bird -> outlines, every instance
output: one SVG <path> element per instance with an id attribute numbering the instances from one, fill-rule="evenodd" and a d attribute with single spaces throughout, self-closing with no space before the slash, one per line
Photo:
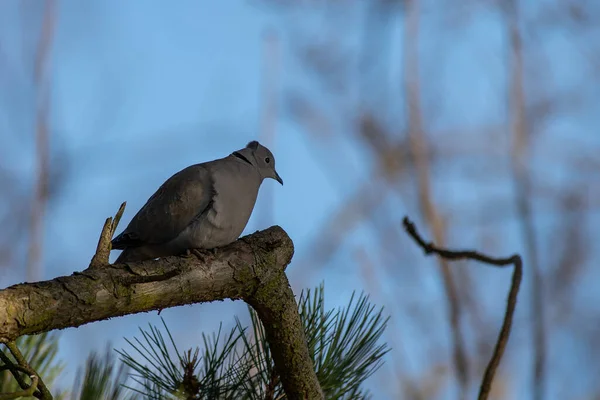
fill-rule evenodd
<path id="1" fill-rule="evenodd" d="M 234 151 L 226 157 L 207 162 L 192 165 L 181 170 L 173 175 L 162 184 L 135 215 L 125 229 L 111 241 L 113 250 L 123 250 L 116 260 L 115 264 L 141 261 L 176 255 L 188 254 L 203 249 L 215 249 L 232 243 L 239 237 L 245 228 L 253 211 L 261 184 L 266 178 L 271 178 L 283 185 L 283 181 L 276 170 L 274 157 L 269 149 L 255 140 L 249 142 L 245 148 Z"/>

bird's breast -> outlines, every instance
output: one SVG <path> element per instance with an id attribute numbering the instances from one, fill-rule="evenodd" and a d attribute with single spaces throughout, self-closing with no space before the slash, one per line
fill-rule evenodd
<path id="1" fill-rule="evenodd" d="M 215 173 L 214 180 L 214 194 L 211 204 L 205 215 L 198 220 L 191 229 L 190 238 L 193 242 L 193 247 L 204 248 L 212 248 L 226 245 L 236 240 L 246 227 L 255 205 L 261 181 L 260 176 L 249 171 L 230 170 L 224 169 Z"/>
<path id="2" fill-rule="evenodd" d="M 231 230 L 239 235 L 245 227 L 250 217 L 256 202 L 258 191 L 249 189 L 243 194 L 228 190 L 219 190 L 219 188 L 215 188 L 216 193 L 213 199 L 212 207 L 207 216 L 209 221 L 217 228 Z"/>

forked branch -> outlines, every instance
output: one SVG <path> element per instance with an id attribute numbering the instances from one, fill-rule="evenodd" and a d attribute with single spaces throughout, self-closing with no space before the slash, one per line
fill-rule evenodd
<path id="1" fill-rule="evenodd" d="M 27 362 L 14 341 L 4 343 L 10 351 L 16 361 L 16 364 L 6 355 L 0 351 L 0 358 L 3 363 L 0 367 L 0 371 L 9 370 L 13 375 L 22 390 L 10 393 L 0 393 L 0 400 L 7 400 L 33 396 L 42 400 L 52 400 L 53 398 L 50 392 L 35 370 Z M 29 385 L 21 378 L 21 373 L 28 374 L 32 382 Z"/>
<path id="2" fill-rule="evenodd" d="M 212 254 L 207 253 L 201 258 L 191 256 L 171 257 L 132 263 L 113 265 L 108 263 L 111 239 L 124 208 L 124 203 L 114 219 L 109 218 L 104 225 L 96 254 L 87 270 L 47 281 L 14 285 L 0 290 L 0 342 L 7 345 L 20 365 L 27 369 L 26 362 L 14 346 L 14 340 L 20 336 L 81 325 L 114 317 L 189 304 L 228 299 L 242 299 L 255 309 L 264 326 L 276 369 L 288 398 L 322 399 L 323 395 L 308 348 L 296 302 L 285 272 L 294 252 L 293 243 L 286 233 L 278 226 L 244 237 Z M 43 382 L 38 378 L 37 390 L 43 392 Z M 26 385 L 21 377 L 14 376 L 22 388 Z M 28 375 L 37 375 L 32 370 Z"/>
<path id="3" fill-rule="evenodd" d="M 404 227 L 407 232 L 424 251 L 426 255 L 436 254 L 443 258 L 450 260 L 455 260 L 470 259 L 482 262 L 497 267 L 505 267 L 510 265 L 514 266 L 511 286 L 508 296 L 507 305 L 503 322 L 494 350 L 493 354 L 487 366 L 480 388 L 478 399 L 483 400 L 488 398 L 494 376 L 505 350 L 509 337 L 517 301 L 517 297 L 523 273 L 522 268 L 522 260 L 520 255 L 516 254 L 506 258 L 494 258 L 478 252 L 470 250 L 450 250 L 436 247 L 435 244 L 426 242 L 419 234 L 413 222 L 408 219 L 408 217 L 404 217 L 403 222 Z"/>

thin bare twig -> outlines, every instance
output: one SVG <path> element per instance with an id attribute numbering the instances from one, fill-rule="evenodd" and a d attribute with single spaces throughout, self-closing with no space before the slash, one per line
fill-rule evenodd
<path id="1" fill-rule="evenodd" d="M 39 382 L 38 376 L 34 375 L 30 375 L 31 383 L 30 385 L 25 384 L 25 386 L 20 385 L 22 388 L 22 390 L 10 393 L 0 393 L 0 400 L 7 400 L 18 399 L 22 397 L 29 397 L 34 396 L 38 386 Z M 6 364 L 1 366 L 0 367 L 0 371 L 10 370 L 13 374 L 16 379 L 18 375 L 20 380 L 22 380 L 19 375 L 19 372 L 27 373 L 26 369 L 18 365 L 10 364 Z"/>
<path id="2" fill-rule="evenodd" d="M 405 216 L 403 222 L 404 227 L 407 232 L 424 251 L 426 255 L 436 254 L 445 259 L 452 260 L 469 259 L 479 261 L 491 265 L 499 267 L 504 267 L 510 265 L 514 266 L 511 286 L 508 296 L 507 305 L 503 322 L 495 347 L 493 354 L 487 366 L 480 388 L 478 399 L 483 400 L 488 398 L 495 373 L 498 367 L 506 347 L 509 337 L 517 301 L 517 297 L 523 273 L 521 256 L 517 254 L 507 258 L 494 258 L 478 252 L 469 250 L 450 250 L 437 247 L 432 243 L 425 242 L 418 232 L 414 224 Z"/>
<path id="3" fill-rule="evenodd" d="M 4 362 L 7 364 L 7 368 L 12 372 L 20 386 L 25 390 L 30 390 L 35 384 L 35 388 L 31 392 L 33 396 L 43 400 L 52 400 L 53 396 L 35 370 L 31 367 L 18 348 L 14 341 L 10 341 L 5 343 L 5 344 L 17 362 L 17 365 L 16 365 L 3 357 Z M 27 389 L 22 386 L 23 381 L 16 378 L 17 370 L 29 374 L 32 380 L 32 384 Z M 19 397 L 11 397 L 15 399 Z"/>
<path id="4" fill-rule="evenodd" d="M 22 389 L 26 389 L 29 385 L 24 381 L 19 372 L 17 368 L 11 368 L 12 366 L 16 367 L 12 360 L 7 356 L 4 352 L 0 351 L 0 360 L 5 364 L 0 367 L 0 370 L 9 370 L 13 375 L 15 379 L 19 385 Z"/>

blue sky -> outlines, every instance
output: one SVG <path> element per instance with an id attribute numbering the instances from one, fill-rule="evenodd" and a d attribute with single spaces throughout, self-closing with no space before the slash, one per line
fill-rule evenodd
<path id="1" fill-rule="evenodd" d="M 66 182 L 57 201 L 50 205 L 46 221 L 44 279 L 84 269 L 92 257 L 104 219 L 113 214 L 124 199 L 128 202 L 124 225 L 164 180 L 185 166 L 223 156 L 260 137 L 262 103 L 263 33 L 272 28 L 282 37 L 282 67 L 279 73 L 279 92 L 298 87 L 313 93 L 322 105 L 330 101 L 291 55 L 286 35 L 300 18 L 318 35 L 329 22 L 302 10 L 283 18 L 249 2 L 219 1 L 180 1 L 167 6 L 161 2 L 88 2 L 59 0 L 60 9 L 50 71 L 52 144 L 64 147 L 68 161 Z M 303 127 L 280 110 L 274 154 L 285 186 L 266 180 L 245 234 L 267 227 L 261 213 L 266 194 L 273 196 L 272 222 L 282 226 L 296 243 L 296 256 L 288 271 L 295 290 L 325 282 L 330 306 L 344 305 L 353 290 L 371 289 L 354 264 L 352 245 L 377 246 L 369 226 L 359 226 L 324 270 L 302 271 L 303 263 L 322 226 L 355 190 L 369 180 L 370 162 L 353 142 L 347 141 L 342 149 L 315 145 Z M 422 63 L 436 69 L 423 71 L 424 102 L 437 110 L 431 129 L 478 126 L 484 121 L 501 124 L 506 118 L 505 104 L 491 97 L 506 85 L 504 55 L 496 51 L 503 43 L 503 31 L 493 15 L 481 17 L 463 29 L 450 30 L 433 17 L 423 24 Z M 0 129 L 20 133 L 1 137 L 21 150 L 4 154 L 24 187 L 30 186 L 33 167 L 33 112 L 35 93 L 31 80 L 31 39 L 40 19 L 31 2 L 5 1 L 0 8 L 0 102 Z M 107 340 L 118 348 L 124 347 L 123 337 L 132 337 L 140 326 L 160 323 L 156 313 L 146 313 L 92 324 L 62 332 L 60 356 L 72 365 L 81 365 L 90 350 L 103 350 Z M 199 332 L 213 332 L 221 321 L 233 325 L 233 316 L 245 314 L 244 303 L 222 302 L 169 309 L 161 312 L 182 347 L 198 345 Z M 445 321 L 438 277 L 430 273 L 420 276 L 422 287 L 408 282 L 377 288 L 375 302 L 404 289 L 403 301 L 413 301 L 436 322 Z M 539 145 L 563 150 L 573 141 L 597 146 L 599 137 L 590 127 L 598 126 L 598 108 L 582 110 L 575 118 L 563 118 L 553 124 L 553 141 Z M 447 167 L 453 179 L 436 182 L 438 191 L 456 207 L 480 196 L 499 197 L 511 192 L 505 183 L 489 180 L 482 191 L 451 191 L 451 187 L 464 186 L 464 175 L 473 173 L 473 157 Z M 551 78 L 566 85 L 581 76 L 580 62 L 564 34 L 557 32 L 543 45 L 553 46 Z M 374 67 L 372 73 L 389 75 L 386 99 L 389 108 L 403 109 L 402 99 L 394 94 L 401 89 L 400 52 L 398 46 L 388 53 L 389 64 Z M 503 304 L 494 288 L 508 286 L 509 272 L 487 271 L 476 276 L 482 278 L 483 301 L 499 318 Z M 390 210 L 390 223 L 398 223 L 405 212 L 416 216 L 417 208 L 412 199 L 386 199 L 381 209 Z M 543 179 L 572 182 L 573 175 L 568 166 L 542 160 L 536 167 L 547 171 Z M 415 349 L 428 345 L 406 339 L 407 362 L 416 374 L 428 360 L 415 356 Z M 361 22 L 361 8 L 356 7 L 335 23 L 350 25 Z M 418 337 L 419 329 L 403 326 L 403 314 L 394 317 L 404 337 Z M 21 271 L 9 271 L 0 276 L 3 286 L 22 280 Z M 478 236 L 469 230 L 450 242 L 459 246 Z M 517 236 L 503 243 L 501 250 L 513 252 L 521 246 Z M 507 236 L 516 230 L 514 221 L 503 221 L 499 230 Z M 402 25 L 398 23 L 382 34 L 401 39 Z M 420 255 L 410 244 L 402 243 L 414 264 Z M 524 302 L 516 318 L 527 324 L 528 306 Z M 361 38 L 359 34 L 346 38 L 348 47 L 358 46 Z M 392 122 L 406 123 L 401 111 L 390 113 Z M 344 167 L 337 175 L 324 168 L 338 163 Z M 62 381 L 71 383 L 75 369 L 70 366 Z M 442 135 L 436 139 L 452 144 L 453 138 Z M 460 217 L 453 213 L 449 218 L 460 224 Z M 429 259 L 421 263 L 433 268 L 435 263 Z M 393 377 L 387 368 L 380 376 Z M 597 98 L 597 88 L 586 88 Z M 484 159 L 477 163 L 503 162 Z M 441 51 L 451 45 L 453 52 Z"/>
<path id="2" fill-rule="evenodd" d="M 93 254 L 103 221 L 115 212 L 121 201 L 129 203 L 123 219 L 124 225 L 160 184 L 173 173 L 188 165 L 224 156 L 259 137 L 261 111 L 261 74 L 264 30 L 274 25 L 271 18 L 248 3 L 182 1 L 167 7 L 158 2 L 91 2 L 61 1 L 51 68 L 52 102 L 51 124 L 55 142 L 65 146 L 69 154 L 68 179 L 59 200 L 50 207 L 46 225 L 44 278 L 70 274 L 85 267 Z M 285 187 L 267 180 L 260 192 L 257 210 L 265 193 L 271 190 L 274 196 L 273 220 L 291 235 L 300 254 L 317 226 L 340 200 L 339 194 L 331 188 L 302 136 L 291 123 L 278 122 L 278 133 L 274 149 L 278 169 L 285 181 Z M 131 338 L 139 326 L 160 323 L 156 312 L 107 321 L 63 331 L 60 355 L 72 366 L 82 363 L 91 349 L 102 350 L 109 339 L 116 347 L 124 345 L 123 336 Z M 26 63 L 18 56 L 23 38 L 19 18 L 19 8 L 15 2 L 4 6 L 0 18 L 2 51 L 12 75 L 1 81 L 8 93 L 25 92 L 22 103 L 16 104 L 8 97 L 2 98 L 9 111 L 21 112 L 20 124 L 29 124 L 27 106 L 34 93 L 26 73 L 18 70 Z M 167 310 L 161 313 L 183 347 L 199 344 L 199 332 L 213 332 L 220 321 L 231 326 L 235 314 L 246 314 L 243 303 L 221 302 Z M 27 178 L 33 171 L 32 153 L 29 149 L 18 154 L 14 166 L 18 174 Z M 22 280 L 21 272 L 9 271 L 2 281 L 5 285 Z M 260 229 L 255 211 L 244 234 Z M 319 194 L 319 201 L 304 202 L 310 192 Z M 69 367 L 64 382 L 72 381 L 74 368 Z M 23 140 L 31 147 L 31 138 Z M 315 277 L 314 285 L 324 277 Z"/>

